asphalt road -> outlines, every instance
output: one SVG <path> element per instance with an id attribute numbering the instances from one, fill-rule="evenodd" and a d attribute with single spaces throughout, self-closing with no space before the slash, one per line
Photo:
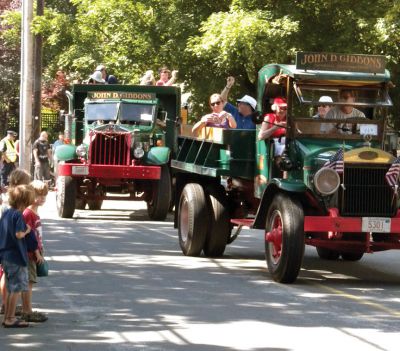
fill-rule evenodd
<path id="1" fill-rule="evenodd" d="M 262 231 L 244 230 L 238 239 L 228 247 L 222 259 L 191 258 L 182 256 L 171 217 L 164 222 L 148 222 L 144 203 L 105 201 L 102 212 L 77 211 L 74 220 L 60 220 L 55 213 L 54 193 L 41 211 L 43 220 L 46 255 L 51 269 L 50 276 L 41 279 L 35 288 L 33 298 L 35 308 L 48 314 L 49 320 L 42 324 L 34 324 L 26 329 L 0 329 L 0 350 L 80 350 L 84 351 L 99 350 L 184 350 L 207 351 L 242 350 L 325 350 L 399 350 L 400 332 L 400 252 L 392 251 L 367 255 L 358 263 L 321 261 L 312 247 L 306 250 L 302 271 L 296 283 L 291 285 L 277 284 L 271 280 L 264 259 Z"/>

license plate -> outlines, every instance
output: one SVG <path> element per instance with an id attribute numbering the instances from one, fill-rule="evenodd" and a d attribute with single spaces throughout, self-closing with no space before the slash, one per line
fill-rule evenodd
<path id="1" fill-rule="evenodd" d="M 75 175 L 87 175 L 89 174 L 89 170 L 88 166 L 72 166 L 72 174 Z"/>
<path id="2" fill-rule="evenodd" d="M 391 223 L 391 219 L 389 218 L 366 217 L 365 217 L 363 217 L 362 220 L 362 232 L 368 232 L 385 233 L 389 233 L 390 231 Z"/>

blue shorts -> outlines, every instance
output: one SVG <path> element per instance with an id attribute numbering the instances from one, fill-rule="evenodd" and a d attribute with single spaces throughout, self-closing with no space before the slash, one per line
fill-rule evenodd
<path id="1" fill-rule="evenodd" d="M 7 291 L 10 293 L 24 292 L 29 290 L 28 285 L 28 267 L 18 265 L 2 259 L 2 266 L 4 271 Z"/>

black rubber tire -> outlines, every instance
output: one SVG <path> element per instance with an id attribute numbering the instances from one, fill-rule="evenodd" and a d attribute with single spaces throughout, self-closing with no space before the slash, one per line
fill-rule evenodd
<path id="1" fill-rule="evenodd" d="M 88 200 L 87 202 L 89 210 L 93 210 L 96 211 L 101 210 L 102 204 L 103 204 L 103 200 L 102 199 L 100 200 Z"/>
<path id="2" fill-rule="evenodd" d="M 229 215 L 226 204 L 226 200 L 222 191 L 216 187 L 206 187 L 206 192 L 209 214 L 208 212 L 209 225 L 206 237 L 205 244 L 203 250 L 206 257 L 218 257 L 222 256 L 225 250 L 231 230 Z"/>
<path id="3" fill-rule="evenodd" d="M 85 199 L 81 198 L 76 198 L 75 205 L 75 209 L 82 210 L 84 210 L 86 206 L 87 203 Z"/>
<path id="4" fill-rule="evenodd" d="M 274 280 L 280 283 L 293 283 L 296 279 L 300 270 L 304 253 L 305 244 L 304 235 L 304 214 L 302 206 L 297 200 L 283 193 L 278 193 L 274 198 L 268 210 L 266 222 L 266 234 L 273 228 L 275 219 L 280 219 L 282 227 L 282 240 L 279 257 L 275 258 L 273 255 L 274 251 L 273 243 L 265 240 L 265 252 L 268 269 Z"/>
<path id="5" fill-rule="evenodd" d="M 342 259 L 346 261 L 360 261 L 364 254 L 363 252 L 342 252 L 341 255 Z"/>
<path id="6" fill-rule="evenodd" d="M 178 212 L 178 228 L 179 244 L 184 255 L 189 256 L 199 256 L 203 249 L 208 228 L 208 211 L 206 197 L 203 187 L 199 184 L 193 183 L 188 183 L 184 188 L 180 198 Z"/>
<path id="7" fill-rule="evenodd" d="M 169 210 L 171 202 L 171 192 L 172 194 L 171 185 L 171 180 L 170 173 L 168 165 L 163 165 L 161 168 L 161 178 L 157 181 L 153 182 L 153 188 L 151 200 L 147 202 L 147 208 L 150 219 L 155 220 L 165 220 Z"/>
<path id="8" fill-rule="evenodd" d="M 340 256 L 340 253 L 337 251 L 321 247 L 316 247 L 316 252 L 317 250 L 318 255 L 321 259 L 330 260 L 338 260 Z"/>
<path id="9" fill-rule="evenodd" d="M 77 189 L 75 179 L 69 176 L 58 176 L 57 180 L 56 203 L 58 214 L 61 218 L 72 218 L 75 210 L 75 205 Z"/>

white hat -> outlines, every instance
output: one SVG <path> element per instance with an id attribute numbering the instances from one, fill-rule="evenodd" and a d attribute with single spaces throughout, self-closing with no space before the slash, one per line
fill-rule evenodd
<path id="1" fill-rule="evenodd" d="M 105 66 L 103 65 L 98 65 L 95 70 L 96 71 L 100 71 L 105 70 Z"/>
<path id="2" fill-rule="evenodd" d="M 333 103 L 333 101 L 331 97 L 329 96 L 322 96 L 319 98 L 319 102 L 326 103 Z"/>
<path id="3" fill-rule="evenodd" d="M 241 102 L 249 104 L 255 111 L 257 103 L 256 100 L 254 98 L 248 95 L 244 95 L 242 98 L 237 100 L 237 102 Z"/>
<path id="4" fill-rule="evenodd" d="M 92 79 L 96 81 L 97 82 L 101 83 L 105 83 L 105 81 L 102 77 L 102 73 L 100 71 L 96 71 L 89 77 Z"/>

